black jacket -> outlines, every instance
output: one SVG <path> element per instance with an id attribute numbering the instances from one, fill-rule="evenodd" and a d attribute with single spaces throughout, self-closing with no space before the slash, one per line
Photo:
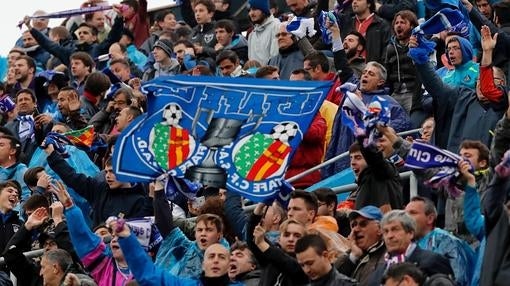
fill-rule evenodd
<path id="1" fill-rule="evenodd" d="M 357 181 L 358 187 L 356 190 L 355 208 L 360 209 L 365 206 L 372 205 L 379 207 L 388 204 L 390 205 L 392 209 L 403 209 L 403 201 L 402 188 L 399 177 L 399 173 L 394 165 L 388 161 L 384 159 L 382 153 L 376 150 L 375 151 L 375 146 L 369 146 L 368 148 L 362 147 L 361 152 L 368 166 L 360 173 Z"/>
<path id="2" fill-rule="evenodd" d="M 24 256 L 23 252 L 30 250 L 32 239 L 32 232 L 26 229 L 23 224 L 18 231 L 11 239 L 3 255 L 10 270 L 17 278 L 18 285 L 42 285 L 42 277 L 39 275 L 40 271 L 40 265 L 33 260 Z M 73 247 L 67 228 L 67 222 L 60 222 L 54 229 L 54 239 L 59 249 L 63 249 L 70 253 L 73 259 L 75 266 L 73 269 L 82 269 L 81 262 Z"/>
<path id="3" fill-rule="evenodd" d="M 391 37 L 391 30 L 390 26 L 387 21 L 378 16 L 374 13 L 372 23 L 368 26 L 365 37 L 367 45 L 366 46 L 366 62 L 375 61 L 382 63 L 384 50 L 388 43 Z M 343 39 L 352 31 L 356 31 L 355 24 L 355 17 L 349 17 L 341 16 L 341 27 L 346 27 L 341 29 Z"/>
<path id="4" fill-rule="evenodd" d="M 385 264 L 384 256 L 386 252 L 386 248 L 384 242 L 382 240 L 367 250 L 361 258 L 354 264 L 349 258 L 342 260 L 342 264 L 336 265 L 336 267 L 339 272 L 349 276 L 357 280 L 360 285 L 367 285 L 370 274 L 374 272 L 379 266 Z"/>
<path id="5" fill-rule="evenodd" d="M 262 268 L 262 274 L 259 285 L 261 286 L 278 285 L 286 286 L 299 285 L 307 285 L 309 282 L 308 276 L 303 271 L 296 259 L 283 251 L 282 249 L 276 246 L 272 245 L 265 252 L 261 252 L 254 242 L 253 237 L 253 232 L 257 224 L 260 222 L 261 216 L 254 215 L 252 214 L 249 219 L 246 236 L 248 245 Z"/>
<path id="6" fill-rule="evenodd" d="M 67 39 L 64 40 L 63 45 L 54 42 L 41 32 L 34 28 L 30 29 L 30 32 L 40 46 L 60 60 L 65 66 L 70 66 L 70 56 L 75 52 L 82 51 L 87 53 L 94 59 L 103 54 L 107 54 L 110 46 L 114 43 L 119 41 L 122 35 L 123 23 L 123 17 L 116 17 L 111 30 L 106 39 L 100 43 L 86 44 L 87 43 L 79 44 L 77 42 L 69 43 Z M 99 64 L 95 67 L 99 70 L 103 68 L 104 62 Z"/>
<path id="7" fill-rule="evenodd" d="M 117 216 L 122 212 L 125 218 L 138 218 L 153 215 L 152 201 L 147 195 L 139 183 L 130 188 L 110 189 L 106 181 L 101 181 L 83 174 L 78 174 L 57 152 L 53 152 L 48 156 L 47 160 L 50 167 L 57 173 L 64 183 L 75 191 L 89 202 L 93 210 L 92 219 L 94 226 L 104 222 L 109 216 Z"/>
<path id="8" fill-rule="evenodd" d="M 18 215 L 18 212 L 12 210 L 7 216 L 0 213 L 0 250 L 3 252 L 12 236 L 16 233 L 23 224 Z M 7 266 L 3 265 L 4 266 L 0 266 L 0 271 L 6 271 L 8 270 Z"/>
<path id="9" fill-rule="evenodd" d="M 46 134 L 50 131 L 54 124 L 50 123 L 45 125 L 40 128 L 34 128 L 34 139 L 28 138 L 23 141 L 22 142 L 19 136 L 19 131 L 20 121 L 17 117 L 14 120 L 4 125 L 4 127 L 8 129 L 13 135 L 16 139 L 20 140 L 21 144 L 21 151 L 22 153 L 20 157 L 20 162 L 28 165 L 31 159 L 33 154 L 37 148 L 41 144 L 44 139 Z"/>
<path id="10" fill-rule="evenodd" d="M 340 273 L 333 267 L 330 272 L 323 277 L 320 278 L 314 281 L 311 281 L 309 285 L 312 286 L 345 286 L 358 285 L 358 283 L 353 279 Z"/>
<path id="11" fill-rule="evenodd" d="M 448 259 L 441 255 L 435 253 L 431 251 L 420 249 L 417 245 L 415 249 L 406 259 L 406 263 L 407 262 L 413 263 L 428 277 L 438 273 L 449 275 L 453 278 L 454 275 Z M 381 281 L 387 269 L 387 264 L 381 264 L 374 272 L 372 276 L 369 279 L 369 285 L 373 286 L 377 286 L 381 285 Z"/>
<path id="12" fill-rule="evenodd" d="M 510 216 L 504 204 L 508 201 L 508 191 L 510 187 L 510 180 L 501 178 L 496 175 L 488 187 L 484 195 L 482 202 L 482 208 L 485 219 L 486 245 L 481 272 L 480 285 L 484 286 L 495 285 L 508 285 L 510 278 Z"/>

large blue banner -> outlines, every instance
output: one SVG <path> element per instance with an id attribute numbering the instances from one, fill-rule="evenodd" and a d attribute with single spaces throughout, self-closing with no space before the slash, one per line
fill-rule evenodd
<path id="1" fill-rule="evenodd" d="M 330 82 L 279 81 L 245 78 L 232 78 L 176 76 L 158 78 L 143 85 L 142 90 L 148 97 L 148 112 L 133 122 L 118 138 L 115 148 L 113 166 L 118 180 L 129 182 L 150 181 L 165 173 L 175 177 L 184 177 L 201 183 L 205 186 L 225 187 L 238 192 L 249 199 L 256 201 L 261 201 L 274 195 L 280 188 L 285 171 L 292 155 L 321 105 L 331 85 Z"/>

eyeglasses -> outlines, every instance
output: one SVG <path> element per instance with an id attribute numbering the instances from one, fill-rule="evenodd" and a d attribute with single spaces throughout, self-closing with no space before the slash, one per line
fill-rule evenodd
<path id="1" fill-rule="evenodd" d="M 358 226 L 361 228 L 363 228 L 367 226 L 367 225 L 373 221 L 374 220 L 362 220 L 360 221 L 355 221 L 351 222 L 350 226 L 351 228 L 352 229 Z"/>
<path id="2" fill-rule="evenodd" d="M 279 33 L 278 33 L 274 36 L 277 38 L 281 37 L 285 37 L 291 34 L 287 32 L 281 32 Z"/>
<path id="3" fill-rule="evenodd" d="M 446 52 L 453 51 L 458 51 L 462 49 L 458 46 L 453 46 L 448 48 L 447 47 Z"/>

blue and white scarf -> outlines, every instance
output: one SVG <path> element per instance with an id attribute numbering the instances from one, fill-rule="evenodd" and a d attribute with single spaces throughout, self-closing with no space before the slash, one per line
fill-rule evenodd
<path id="1" fill-rule="evenodd" d="M 390 122 L 391 114 L 388 101 L 382 97 L 378 96 L 374 96 L 368 106 L 365 105 L 360 97 L 354 93 L 357 87 L 353 84 L 345 84 L 340 87 L 340 90 L 345 94 L 345 99 L 342 108 L 342 123 L 352 130 L 353 133 L 356 137 L 361 136 L 367 136 L 368 138 L 367 145 L 372 143 L 381 136 L 380 135 L 376 128 L 377 124 L 385 126 Z"/>
<path id="2" fill-rule="evenodd" d="M 34 119 L 32 115 L 20 115 L 16 118 L 19 120 L 19 129 L 18 134 L 21 142 L 24 142 L 28 140 L 32 141 L 35 137 L 35 124 Z"/>
<path id="3" fill-rule="evenodd" d="M 458 170 L 458 165 L 461 160 L 466 160 L 454 153 L 423 142 L 415 141 L 412 146 L 406 159 L 406 166 L 412 169 L 422 170 L 434 168 L 438 168 L 438 172 L 424 183 L 434 188 L 445 187 L 452 197 L 457 197 L 462 193 L 456 184 L 460 176 L 460 172 Z M 474 172 L 474 168 L 472 166 L 470 172 Z"/>

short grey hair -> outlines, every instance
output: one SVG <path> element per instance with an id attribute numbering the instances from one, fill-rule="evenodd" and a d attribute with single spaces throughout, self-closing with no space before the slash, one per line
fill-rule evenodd
<path id="1" fill-rule="evenodd" d="M 387 71 L 385 67 L 381 64 L 379 62 L 373 61 L 371 61 L 366 64 L 366 67 L 373 66 L 379 69 L 379 78 L 384 80 L 385 82 L 387 79 Z"/>
<path id="2" fill-rule="evenodd" d="M 381 227 L 382 229 L 385 225 L 395 221 L 400 222 L 402 226 L 406 233 L 416 233 L 416 229 L 417 227 L 416 222 L 413 217 L 412 217 L 403 210 L 392 210 L 384 215 L 381 221 Z"/>
<path id="3" fill-rule="evenodd" d="M 73 262 L 71 255 L 66 251 L 62 249 L 55 249 L 46 252 L 43 257 L 45 257 L 49 262 L 57 264 L 61 269 L 63 272 L 67 272 L 71 266 L 72 266 Z"/>

